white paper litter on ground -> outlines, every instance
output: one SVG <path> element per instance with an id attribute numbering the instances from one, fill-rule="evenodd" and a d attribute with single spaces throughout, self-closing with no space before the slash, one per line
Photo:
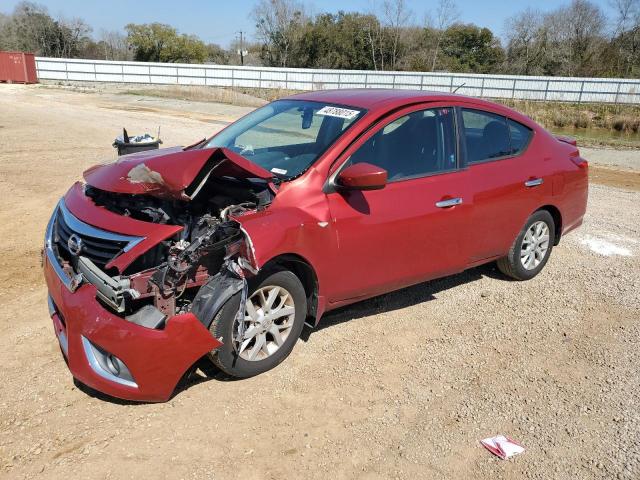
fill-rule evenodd
<path id="1" fill-rule="evenodd" d="M 499 436 L 491 437 L 481 440 L 481 444 L 492 453 L 502 459 L 507 459 L 525 451 L 524 447 L 510 438 L 502 435 L 497 435 Z"/>

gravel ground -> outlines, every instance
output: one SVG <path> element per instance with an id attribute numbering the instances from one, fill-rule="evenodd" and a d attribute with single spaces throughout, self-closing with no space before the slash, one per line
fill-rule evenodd
<path id="1" fill-rule="evenodd" d="M 247 109 L 158 99 L 132 98 L 108 94 L 85 94 L 32 87 L 0 85 L 0 191 L 3 200 L 0 204 L 0 365 L 0 478 L 184 478 L 345 478 L 640 479 L 640 377 L 638 373 L 640 330 L 640 193 L 636 190 L 592 184 L 585 226 L 563 239 L 544 271 L 530 282 L 511 282 L 489 265 L 379 297 L 327 315 L 317 330 L 306 330 L 288 360 L 272 372 L 240 382 L 196 374 L 165 404 L 133 404 L 93 396 L 75 387 L 60 354 L 47 313 L 46 292 L 38 263 L 44 225 L 57 199 L 88 165 L 115 156 L 109 144 L 123 125 L 131 132 L 152 131 L 161 123 L 166 145 L 185 144 L 209 134 Z M 479 445 L 480 438 L 503 433 L 520 441 L 528 450 L 508 462 L 494 458 Z M 595 150 L 586 155 L 593 164 L 602 153 Z"/>

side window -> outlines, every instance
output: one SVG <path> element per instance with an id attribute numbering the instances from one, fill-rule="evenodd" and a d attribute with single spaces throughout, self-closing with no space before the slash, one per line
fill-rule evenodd
<path id="1" fill-rule="evenodd" d="M 466 150 L 469 163 L 478 162 L 510 155 L 512 151 L 510 141 L 510 131 L 505 117 L 491 113 L 477 110 L 463 109 L 462 112 L 464 139 L 466 143 Z"/>
<path id="2" fill-rule="evenodd" d="M 507 119 L 507 123 L 508 123 L 511 141 L 511 154 L 516 155 L 522 153 L 527 146 L 529 142 L 532 135 L 532 130 L 525 126 L 521 124 L 510 119 Z"/>
<path id="3" fill-rule="evenodd" d="M 419 111 L 401 117 L 386 125 L 370 138 L 350 157 L 348 164 L 367 162 L 387 170 L 389 182 L 447 171 L 457 168 L 455 127 L 454 112 L 452 108 L 438 108 Z"/>

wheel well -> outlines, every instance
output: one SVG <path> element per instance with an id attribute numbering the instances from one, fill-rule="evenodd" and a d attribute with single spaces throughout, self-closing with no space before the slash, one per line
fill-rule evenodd
<path id="1" fill-rule="evenodd" d="M 316 274 L 312 266 L 301 256 L 293 254 L 285 254 L 273 258 L 266 263 L 261 269 L 266 270 L 276 267 L 284 268 L 295 274 L 299 279 L 304 287 L 307 299 L 307 316 L 315 319 L 318 303 L 318 282 Z"/>
<path id="2" fill-rule="evenodd" d="M 554 245 L 558 245 L 561 237 L 562 227 L 562 217 L 560 212 L 556 206 L 550 205 L 546 205 L 537 210 L 545 210 L 549 212 L 552 217 L 554 221 L 555 229 L 555 234 Z"/>

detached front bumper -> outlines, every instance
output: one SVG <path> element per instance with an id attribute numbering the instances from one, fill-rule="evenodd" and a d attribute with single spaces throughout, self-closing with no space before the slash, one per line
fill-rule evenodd
<path id="1" fill-rule="evenodd" d="M 55 331 L 69 368 L 75 378 L 100 392 L 126 400 L 160 402 L 168 400 L 183 374 L 202 356 L 221 345 L 192 313 L 180 314 L 167 319 L 164 329 L 153 329 L 135 324 L 111 312 L 96 300 L 97 290 L 94 285 L 84 282 L 77 286 L 81 279 L 69 277 L 48 250 L 49 245 L 45 245 L 44 273 L 49 293 L 49 308 Z"/>

